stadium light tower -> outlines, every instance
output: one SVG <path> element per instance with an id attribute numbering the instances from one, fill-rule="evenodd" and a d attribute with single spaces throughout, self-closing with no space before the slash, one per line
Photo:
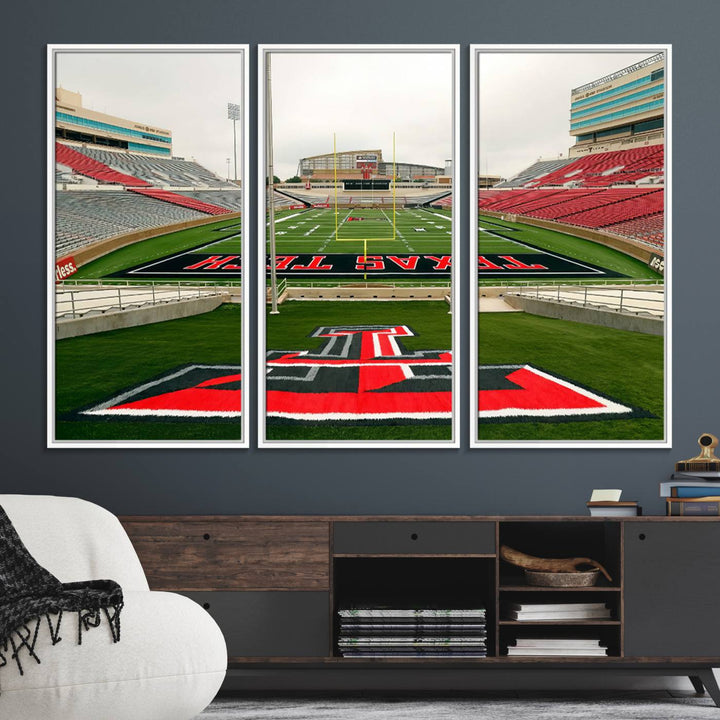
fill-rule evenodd
<path id="1" fill-rule="evenodd" d="M 237 150 L 236 127 L 236 121 L 241 119 L 241 108 L 239 104 L 228 103 L 227 107 L 228 109 L 228 119 L 233 120 L 233 147 L 234 169 L 234 180 L 237 184 Z"/>

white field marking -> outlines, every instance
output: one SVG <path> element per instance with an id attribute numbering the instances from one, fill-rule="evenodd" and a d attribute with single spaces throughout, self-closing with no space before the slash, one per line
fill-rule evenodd
<path id="1" fill-rule="evenodd" d="M 338 224 L 337 228 L 338 232 L 346 222 L 348 217 L 350 217 L 352 212 L 352 207 L 346 215 Z M 323 247 L 324 248 L 327 244 L 335 235 L 335 231 L 334 229 L 326 242 Z M 353 240 L 350 237 L 349 240 Z"/>
<path id="2" fill-rule="evenodd" d="M 385 212 L 381 207 L 380 209 L 382 214 L 390 225 L 392 222 Z"/>
<path id="3" fill-rule="evenodd" d="M 297 229 L 298 226 L 296 225 L 292 225 L 294 226 L 288 226 L 288 229 L 293 230 Z"/>
<path id="4" fill-rule="evenodd" d="M 324 252 L 329 243 L 334 239 L 336 231 L 334 228 L 331 233 L 323 243 L 317 252 Z M 349 211 L 346 217 L 348 217 L 351 211 Z M 338 224 L 338 229 L 340 226 Z"/>
<path id="5" fill-rule="evenodd" d="M 303 233 L 303 236 L 306 237 L 308 236 L 317 230 L 320 226 L 321 225 L 315 225 L 314 227 L 310 228 L 307 232 Z"/>
<path id="6" fill-rule="evenodd" d="M 396 225 L 395 230 L 397 235 L 403 243 L 409 252 L 415 252 Z M 386 216 L 389 222 L 390 222 L 388 217 Z M 384 215 L 384 210 L 383 213 Z"/>
<path id="7" fill-rule="evenodd" d="M 409 252 L 415 252 L 413 248 L 410 246 L 408 242 L 402 234 L 399 229 L 396 228 L 396 233 L 397 235 L 406 247 Z"/>
<path id="8" fill-rule="evenodd" d="M 542 254 L 569 262 L 588 271 L 592 274 L 600 275 L 604 274 L 603 270 L 590 267 L 578 260 L 566 256 L 564 257 L 550 251 L 532 246 L 515 239 L 510 240 L 490 231 L 486 231 L 490 234 L 502 240 L 511 242 L 528 249 L 533 253 Z M 555 272 L 555 274 L 559 274 L 570 275 L 574 271 Z M 537 273 L 540 274 L 552 274 L 553 271 L 548 271 L 548 273 Z"/>
<path id="9" fill-rule="evenodd" d="M 428 210 L 423 211 L 438 218 L 440 218 L 446 221 L 451 221 L 453 217 L 449 216 L 448 216 Z"/>
<path id="10" fill-rule="evenodd" d="M 126 408 L 122 409 L 90 410 L 81 413 L 86 415 L 109 416 L 141 416 L 164 417 L 210 418 L 221 417 L 228 418 L 241 417 L 241 411 L 210 411 L 188 410 L 162 410 L 131 408 Z"/>
<path id="11" fill-rule="evenodd" d="M 308 413 L 294 413 L 275 411 L 271 412 L 267 411 L 267 417 L 289 418 L 300 420 L 330 421 L 337 420 L 377 420 L 398 418 L 423 420 L 428 419 L 444 419 L 451 418 L 451 412 L 423 412 L 405 413 L 399 412 L 377 413 L 360 413 L 356 414 L 342 413 L 324 413 L 320 416 Z"/>
<path id="12" fill-rule="evenodd" d="M 284 222 L 298 216 L 302 214 L 303 213 L 294 213 L 292 214 L 275 220 L 276 224 Z M 270 222 L 266 222 L 266 226 L 268 226 Z"/>

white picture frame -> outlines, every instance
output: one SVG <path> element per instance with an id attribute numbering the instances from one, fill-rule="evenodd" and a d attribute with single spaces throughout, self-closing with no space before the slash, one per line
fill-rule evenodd
<path id="1" fill-rule="evenodd" d="M 257 272 L 258 276 L 258 339 L 257 352 L 258 374 L 258 447 L 263 449 L 282 448 L 324 448 L 328 449 L 351 448 L 357 449 L 398 448 L 424 449 L 429 448 L 458 448 L 460 444 L 459 430 L 460 424 L 459 391 L 460 386 L 458 352 L 460 340 L 460 316 L 458 304 L 458 274 L 457 261 L 453 263 L 451 274 L 452 291 L 449 305 L 452 316 L 453 353 L 452 364 L 452 398 L 451 439 L 445 440 L 268 440 L 266 432 L 266 384 L 265 380 L 266 348 L 265 314 L 266 310 L 266 261 L 264 249 L 266 244 L 265 226 L 266 208 L 266 193 L 264 183 L 267 165 L 266 148 L 266 110 L 267 104 L 265 74 L 267 53 L 449 53 L 452 57 L 452 143 L 454 210 L 452 220 L 452 251 L 454 258 L 458 258 L 460 214 L 458 210 L 459 197 L 458 186 L 463 166 L 459 150 L 460 122 L 460 93 L 460 49 L 459 45 L 374 45 L 339 45 L 259 44 L 258 49 L 258 234 L 257 242 L 258 254 Z"/>
<path id="2" fill-rule="evenodd" d="M 504 45 L 470 44 L 470 156 L 468 181 L 468 196 L 470 211 L 470 235 L 471 257 L 478 258 L 479 211 L 478 202 L 478 178 L 482 172 L 479 134 L 480 120 L 479 61 L 484 53 L 645 53 L 649 56 L 658 53 L 664 53 L 665 65 L 665 108 L 664 115 L 665 151 L 664 156 L 665 198 L 664 347 L 664 406 L 663 417 L 664 437 L 657 440 L 522 440 L 518 439 L 496 440 L 479 440 L 478 349 L 479 299 L 477 262 L 473 260 L 467 265 L 470 291 L 469 378 L 470 402 L 469 445 L 471 449 L 616 448 L 669 449 L 672 445 L 672 244 L 672 47 L 668 44 L 600 44 L 594 45 L 572 44 L 551 45 L 535 44 L 508 44 Z M 619 60 L 618 70 L 623 66 Z"/>
<path id="3" fill-rule="evenodd" d="M 237 133 L 236 148 L 242 159 L 238 165 L 242 184 L 241 215 L 242 219 L 241 236 L 242 257 L 247 259 L 249 230 L 248 223 L 250 203 L 249 180 L 249 44 L 48 44 L 47 49 L 47 260 L 47 330 L 47 447 L 53 449 L 167 448 L 180 449 L 202 448 L 223 449 L 241 449 L 249 447 L 250 418 L 247 410 L 250 406 L 250 383 L 243 381 L 241 394 L 242 410 L 240 421 L 241 438 L 237 440 L 173 439 L 154 440 L 132 439 L 93 440 L 89 439 L 60 439 L 56 438 L 55 319 L 55 247 L 55 114 L 56 58 L 60 53 L 81 53 L 90 55 L 100 53 L 202 53 L 239 54 L 238 86 L 242 86 L 240 97 L 230 92 L 228 99 L 241 103 L 241 127 Z M 250 323 L 249 300 L 250 276 L 243 271 L 240 295 L 242 310 L 241 362 L 243 379 L 249 370 L 249 331 Z"/>

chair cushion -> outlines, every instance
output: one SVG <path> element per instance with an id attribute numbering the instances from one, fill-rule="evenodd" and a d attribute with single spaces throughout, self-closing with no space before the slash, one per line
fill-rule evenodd
<path id="1" fill-rule="evenodd" d="M 227 650 L 220 628 L 205 610 L 188 598 L 170 592 L 125 592 L 125 605 L 121 617 L 121 641 L 114 644 L 104 617 L 100 626 L 83 633 L 81 646 L 77 645 L 77 614 L 68 614 L 63 617 L 60 643 L 51 646 L 47 625 L 41 626 L 36 649 L 41 661 L 39 665 L 25 653 L 20 654 L 25 676 L 20 675 L 13 660 L 0 670 L 0 717 L 9 720 L 190 720 L 210 703 L 224 679 L 227 665 Z"/>
<path id="2" fill-rule="evenodd" d="M 38 563 L 52 573 L 62 582 L 71 582 L 102 579 L 112 579 L 119 583 L 125 592 L 135 590 L 148 590 L 148 584 L 136 553 L 123 527 L 114 515 L 100 506 L 77 498 L 22 495 L 0 495 L 0 502 L 28 550 Z"/>

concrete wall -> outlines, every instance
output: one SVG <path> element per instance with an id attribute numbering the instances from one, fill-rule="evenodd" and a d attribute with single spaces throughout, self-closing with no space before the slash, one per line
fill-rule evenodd
<path id="1" fill-rule="evenodd" d="M 56 336 L 58 340 L 101 332 L 144 325 L 196 315 L 212 311 L 221 305 L 226 300 L 225 296 L 218 295 L 207 297 L 197 298 L 156 305 L 150 307 L 121 311 L 113 311 L 87 317 L 69 319 L 56 322 Z"/>
<path id="2" fill-rule="evenodd" d="M 503 297 L 509 305 L 535 315 L 596 325 L 617 329 L 663 336 L 665 327 L 663 320 L 657 318 L 641 317 L 615 311 L 586 307 L 581 307 L 559 302 L 507 294 Z"/>

